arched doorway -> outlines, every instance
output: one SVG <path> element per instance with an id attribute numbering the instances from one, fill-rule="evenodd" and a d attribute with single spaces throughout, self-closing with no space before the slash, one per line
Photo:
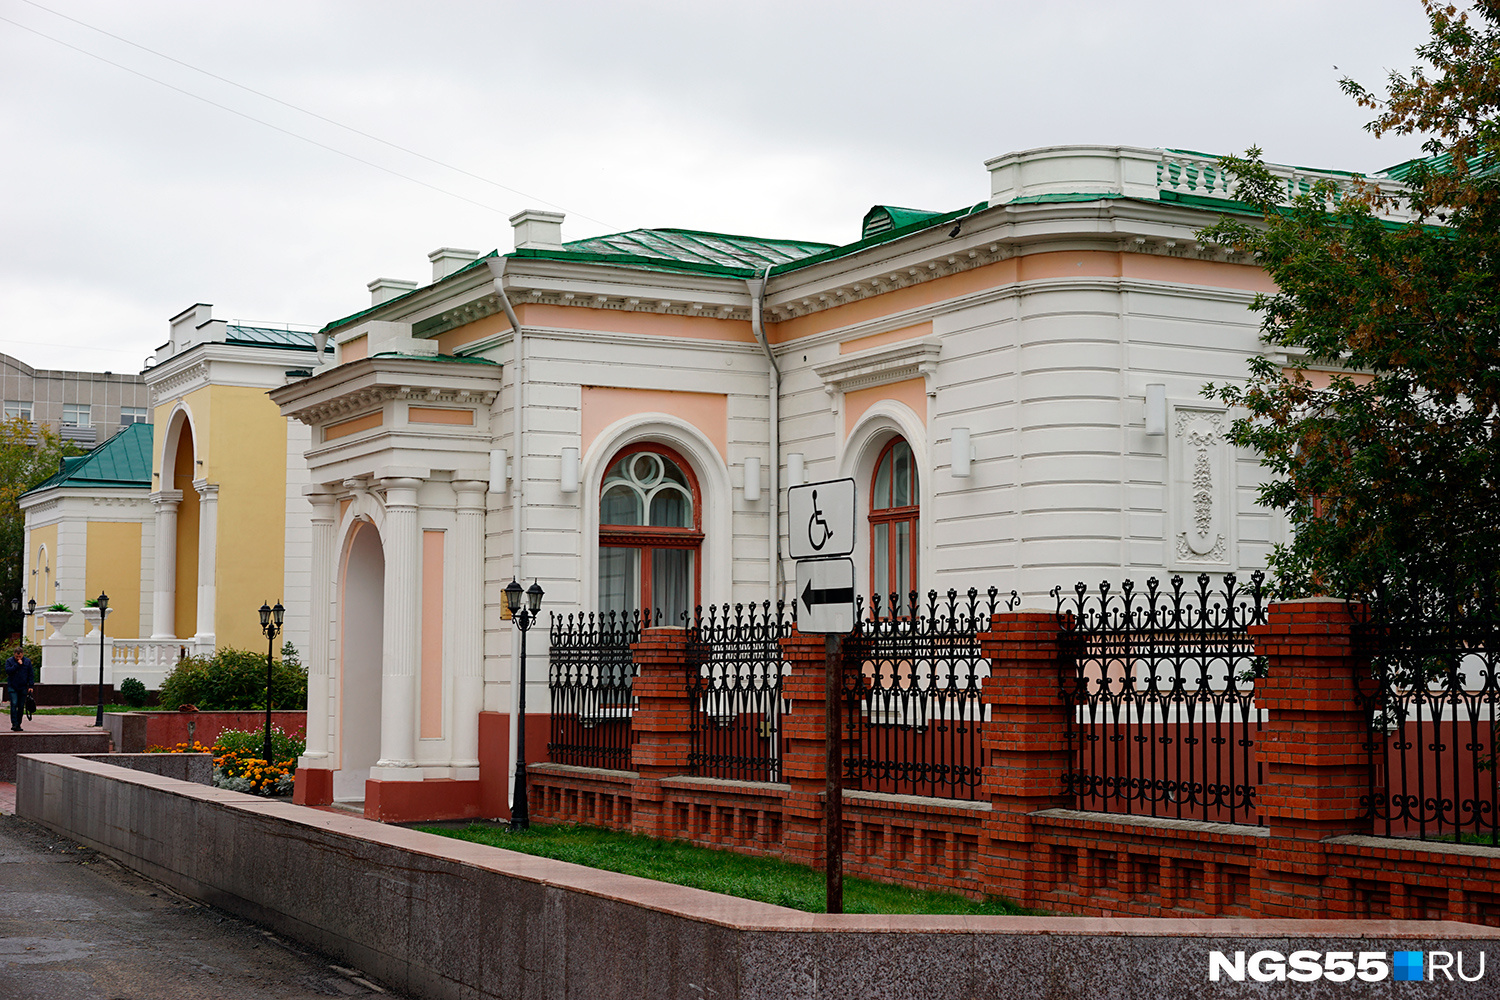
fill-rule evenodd
<path id="1" fill-rule="evenodd" d="M 363 801 L 369 772 L 379 758 L 381 726 L 383 634 L 384 552 L 377 528 L 364 520 L 354 525 L 346 547 L 339 587 L 338 619 L 340 626 L 339 651 L 339 769 L 333 773 L 333 796 L 336 801 Z"/>
<path id="2" fill-rule="evenodd" d="M 175 416 L 178 424 L 175 448 L 166 456 L 172 472 L 167 488 L 181 492 L 181 498 L 176 507 L 175 572 L 175 593 L 173 599 L 173 629 L 177 638 L 191 638 L 199 631 L 198 604 L 200 523 L 199 495 L 193 481 L 198 478 L 193 428 L 185 413 Z M 208 629 L 212 631 L 212 623 L 207 623 Z"/>

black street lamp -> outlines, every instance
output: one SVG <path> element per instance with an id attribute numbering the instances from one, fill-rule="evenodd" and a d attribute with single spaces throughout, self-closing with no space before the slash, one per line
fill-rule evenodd
<path id="1" fill-rule="evenodd" d="M 526 761 L 526 634 L 534 623 L 545 593 L 536 581 L 525 591 L 514 578 L 505 589 L 505 617 L 510 618 L 520 633 L 520 652 L 518 704 L 517 753 L 511 823 L 511 830 L 524 830 L 529 828 L 529 818 Z M 524 592 L 525 605 L 521 604 Z"/>
<path id="2" fill-rule="evenodd" d="M 104 676 L 105 638 L 104 634 L 105 622 L 109 608 L 107 594 L 102 591 L 94 604 L 100 612 L 99 630 L 100 634 L 100 650 L 98 684 L 98 704 L 95 725 L 103 729 L 104 724 Z"/>
<path id="3" fill-rule="evenodd" d="M 21 609 L 20 598 L 12 598 L 11 605 L 13 613 L 18 613 L 24 617 L 32 617 L 35 615 L 37 602 L 33 599 L 29 600 L 24 611 Z M 22 636 L 22 641 L 26 640 L 27 627 L 23 625 L 21 630 Z"/>
<path id="4" fill-rule="evenodd" d="M 274 608 L 264 603 L 259 610 L 261 627 L 268 640 L 266 703 L 266 716 L 263 747 L 263 757 L 267 766 L 273 765 L 272 750 L 271 714 L 272 710 L 272 676 L 274 645 L 276 636 L 282 631 L 285 610 L 280 601 Z"/>

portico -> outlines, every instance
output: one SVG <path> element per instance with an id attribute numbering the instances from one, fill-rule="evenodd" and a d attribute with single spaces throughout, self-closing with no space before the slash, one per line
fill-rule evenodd
<path id="1" fill-rule="evenodd" d="M 310 426 L 313 444 L 306 454 L 312 484 L 303 491 L 313 508 L 307 750 L 299 763 L 298 802 L 365 801 L 367 815 L 389 819 L 420 800 L 427 815 L 478 815 L 479 715 L 483 695 L 484 557 L 491 411 L 500 391 L 500 365 L 464 359 L 380 355 L 335 367 L 271 393 L 284 412 Z"/>

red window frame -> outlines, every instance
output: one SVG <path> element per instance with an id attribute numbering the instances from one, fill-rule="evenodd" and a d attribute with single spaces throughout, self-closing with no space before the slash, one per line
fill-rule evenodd
<path id="1" fill-rule="evenodd" d="M 909 593 L 918 589 L 919 562 L 920 474 L 916 467 L 914 451 L 904 437 L 896 436 L 886 443 L 875 462 L 870 475 L 870 576 L 872 593 L 886 599 L 891 593 L 898 593 L 904 601 Z M 877 509 L 876 483 L 881 466 L 898 444 L 905 444 L 911 454 L 909 495 L 915 502 L 906 506 Z M 910 577 L 907 581 L 897 580 L 898 570 L 894 544 L 895 523 L 908 522 L 911 542 Z M 876 553 L 882 533 L 888 541 L 886 548 L 887 580 L 876 580 Z M 888 504 L 893 502 L 895 493 L 895 470 L 893 461 L 892 474 L 884 501 Z"/>
<path id="2" fill-rule="evenodd" d="M 599 547 L 635 548 L 640 550 L 640 602 L 643 610 L 654 609 L 652 586 L 653 550 L 657 548 L 691 549 L 696 553 L 693 562 L 693 606 L 701 606 L 702 557 L 701 548 L 704 535 L 701 529 L 702 510 L 700 486 L 692 465 L 676 451 L 664 445 L 653 443 L 641 443 L 625 447 L 615 453 L 605 465 L 600 480 L 599 496 L 602 502 L 604 478 L 615 465 L 629 456 L 647 452 L 657 454 L 676 465 L 687 478 L 691 496 L 693 519 L 693 528 L 607 525 L 601 522 L 599 528 Z M 649 519 L 649 510 L 644 514 Z"/>

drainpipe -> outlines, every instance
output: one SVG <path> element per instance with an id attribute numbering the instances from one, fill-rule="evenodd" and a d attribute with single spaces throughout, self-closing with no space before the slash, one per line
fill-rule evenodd
<path id="1" fill-rule="evenodd" d="M 779 402 L 780 372 L 764 331 L 762 318 L 764 297 L 772 266 L 768 265 L 760 277 L 747 279 L 751 300 L 751 320 L 753 333 L 764 352 L 768 365 L 769 454 L 768 491 L 769 532 L 768 537 L 768 581 L 773 601 L 782 599 L 784 587 L 779 528 Z"/>
<path id="2" fill-rule="evenodd" d="M 503 284 L 508 257 L 500 256 L 488 261 L 497 298 L 512 328 L 512 361 L 514 393 L 512 443 L 514 475 L 509 485 L 512 511 L 513 573 L 515 580 L 523 579 L 523 515 L 525 487 L 522 472 L 526 452 L 524 442 L 525 384 L 523 331 Z M 512 628 L 512 700 L 510 708 L 509 745 L 509 762 L 517 761 L 519 720 L 519 662 L 520 648 L 519 631 Z M 509 767 L 507 802 L 512 800 L 514 789 L 514 767 Z"/>

